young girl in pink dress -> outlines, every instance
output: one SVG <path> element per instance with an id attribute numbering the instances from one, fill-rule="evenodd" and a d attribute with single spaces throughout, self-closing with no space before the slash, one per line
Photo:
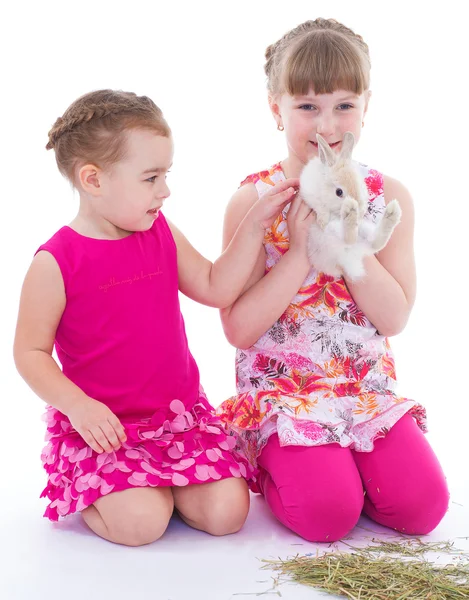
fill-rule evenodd
<path id="1" fill-rule="evenodd" d="M 113 542 L 134 546 L 152 542 L 162 535 L 175 508 L 190 526 L 217 535 L 233 533 L 243 525 L 249 506 L 245 459 L 233 451 L 234 439 L 215 416 L 200 385 L 198 368 L 189 350 L 178 298 L 178 290 L 201 303 L 222 308 L 230 305 L 240 293 L 255 264 L 266 230 L 293 195 L 298 180 L 284 181 L 249 209 L 229 247 L 213 264 L 201 256 L 175 226 L 167 221 L 160 210 L 170 193 L 165 179 L 174 155 L 171 132 L 160 110 L 149 98 L 104 89 L 78 98 L 56 122 L 49 134 L 48 148 L 54 148 L 59 171 L 68 178 L 81 196 L 77 217 L 40 247 L 24 280 L 15 343 L 15 360 L 21 374 L 38 396 L 47 402 L 47 444 L 42 457 L 49 479 L 43 494 L 50 502 L 45 513 L 52 521 L 79 510 L 94 533 Z M 55 345 L 62 371 L 51 355 Z"/>
<path id="2" fill-rule="evenodd" d="M 227 339 L 238 348 L 236 362 L 238 394 L 221 405 L 219 414 L 239 436 L 240 443 L 259 476 L 252 488 L 261 492 L 279 521 L 309 541 L 332 541 L 343 537 L 354 527 L 362 511 L 377 522 L 409 534 L 426 534 L 436 527 L 448 508 L 448 489 L 440 465 L 422 432 L 426 431 L 426 411 L 413 400 L 397 395 L 394 362 L 387 338 L 403 330 L 414 303 L 416 285 L 413 248 L 413 211 L 411 195 L 401 183 L 368 167 L 360 165 L 369 193 L 367 219 L 377 221 L 390 200 L 397 197 L 404 215 L 385 249 L 365 261 L 366 276 L 357 282 L 325 275 L 310 265 L 306 251 L 311 219 L 306 205 L 288 205 L 265 234 L 264 247 L 258 254 L 256 265 L 241 297 L 221 313 Z M 289 177 L 298 177 L 307 161 L 318 155 L 317 133 L 339 154 L 344 133 L 350 130 L 358 141 L 370 99 L 369 83 L 370 65 L 368 47 L 360 36 L 334 20 L 316 19 L 296 27 L 267 49 L 265 70 L 267 75 L 270 107 L 279 130 L 285 131 L 288 157 L 271 168 L 246 178 L 228 206 L 225 224 L 225 247 L 229 244 L 240 222 L 262 194 Z"/>

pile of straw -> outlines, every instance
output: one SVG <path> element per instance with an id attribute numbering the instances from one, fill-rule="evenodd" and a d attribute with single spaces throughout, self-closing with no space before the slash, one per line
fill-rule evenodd
<path id="1" fill-rule="evenodd" d="M 322 555 L 311 555 L 299 556 L 286 560 L 264 560 L 265 567 L 287 576 L 295 582 L 311 586 L 335 596 L 355 600 L 456 600 L 469 599 L 469 557 L 454 548 L 453 543 L 424 543 L 420 539 L 400 540 L 395 542 L 381 541 L 372 539 L 373 545 L 361 548 L 348 545 L 351 551 L 345 552 L 328 552 Z M 431 553 L 446 554 L 452 555 L 450 562 L 445 564 L 432 563 L 426 556 Z"/>

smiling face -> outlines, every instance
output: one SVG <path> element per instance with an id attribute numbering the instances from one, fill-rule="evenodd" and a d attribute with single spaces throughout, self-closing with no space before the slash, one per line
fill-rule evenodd
<path id="1" fill-rule="evenodd" d="M 316 134 L 320 134 L 337 154 L 341 151 L 343 136 L 348 131 L 352 132 L 357 143 L 359 139 L 363 121 L 367 108 L 370 94 L 369 90 L 359 94 L 343 90 L 337 90 L 331 93 L 315 94 L 313 89 L 305 95 L 292 95 L 285 93 L 270 99 L 271 110 L 278 124 L 284 126 L 289 154 L 288 161 L 289 176 L 296 176 L 307 162 L 318 155 L 318 146 Z"/>
<path id="2" fill-rule="evenodd" d="M 101 192 L 98 197 L 94 197 L 94 209 L 101 219 L 123 232 L 145 231 L 151 227 L 166 198 L 171 194 L 166 182 L 166 176 L 172 164 L 173 156 L 173 145 L 172 138 L 159 135 L 151 131 L 135 129 L 129 131 L 126 135 L 126 150 L 125 157 L 114 165 L 108 170 L 99 172 L 99 180 Z"/>
<path id="3" fill-rule="evenodd" d="M 269 103 L 277 124 L 285 129 L 289 155 L 283 166 L 289 177 L 297 177 L 308 160 L 318 155 L 317 134 L 321 135 L 337 153 L 341 148 L 341 142 L 346 131 L 351 131 L 358 142 L 370 95 L 370 62 L 368 48 L 362 38 L 346 27 L 334 20 L 318 19 L 306 22 L 286 34 L 266 51 L 268 58 L 265 68 L 268 79 Z"/>

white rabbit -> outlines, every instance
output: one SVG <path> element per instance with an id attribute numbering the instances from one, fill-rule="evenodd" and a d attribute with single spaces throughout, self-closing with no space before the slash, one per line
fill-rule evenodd
<path id="1" fill-rule="evenodd" d="M 358 166 L 351 158 L 354 145 L 354 135 L 348 131 L 343 136 L 341 152 L 338 156 L 321 136 L 317 133 L 319 156 L 308 162 L 300 175 L 300 194 L 307 205 L 315 211 L 317 218 L 311 229 L 308 242 L 308 252 L 311 264 L 319 271 L 335 277 L 345 274 L 351 281 L 365 275 L 363 263 L 364 257 L 378 252 L 385 247 L 401 217 L 401 209 L 396 199 L 389 202 L 380 221 L 376 223 L 364 218 L 368 208 L 368 192 Z"/>

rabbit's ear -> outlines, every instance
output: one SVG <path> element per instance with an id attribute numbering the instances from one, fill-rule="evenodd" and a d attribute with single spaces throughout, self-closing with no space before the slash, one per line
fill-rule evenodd
<path id="1" fill-rule="evenodd" d="M 331 166 L 335 164 L 336 160 L 336 155 L 330 147 L 325 140 L 320 134 L 316 134 L 317 139 L 318 143 L 318 149 L 319 155 L 321 162 L 325 165 Z"/>
<path id="2" fill-rule="evenodd" d="M 352 154 L 355 143 L 354 135 L 350 132 L 345 132 L 342 142 L 342 146 L 340 154 L 340 160 L 344 162 L 351 159 Z"/>

